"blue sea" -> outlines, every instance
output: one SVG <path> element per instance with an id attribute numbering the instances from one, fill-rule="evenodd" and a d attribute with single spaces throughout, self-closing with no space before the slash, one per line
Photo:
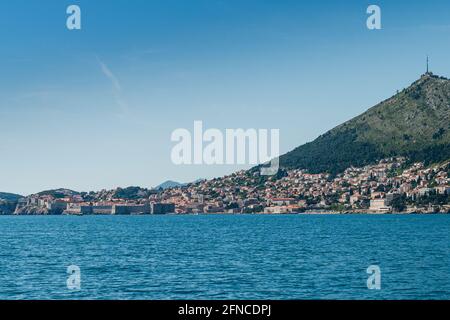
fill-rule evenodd
<path id="1" fill-rule="evenodd" d="M 0 216 L 0 299 L 450 299 L 450 215 L 199 215 L 162 216 Z M 367 284 L 369 265 L 379 265 L 381 281 L 379 290 L 369 290 Z M 71 265 L 80 267 L 80 290 L 67 288 L 67 267 Z"/>

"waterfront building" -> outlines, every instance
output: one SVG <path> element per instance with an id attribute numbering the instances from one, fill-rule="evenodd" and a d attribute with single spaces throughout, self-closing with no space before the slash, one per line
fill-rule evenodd
<path id="1" fill-rule="evenodd" d="M 381 199 L 373 199 L 370 201 L 370 205 L 369 209 L 370 211 L 379 212 L 389 212 L 391 211 L 391 207 L 388 206 L 385 198 Z"/>
<path id="2" fill-rule="evenodd" d="M 279 206 L 287 206 L 295 203 L 297 201 L 293 198 L 271 198 L 273 199 L 269 199 L 268 203 L 270 204 L 268 205 Z"/>
<path id="3" fill-rule="evenodd" d="M 120 215 L 141 214 L 150 214 L 150 205 L 146 204 L 116 204 L 118 205 L 113 205 L 111 214 Z"/>
<path id="4" fill-rule="evenodd" d="M 300 212 L 300 208 L 297 206 L 287 205 L 283 205 L 281 206 L 273 206 L 264 208 L 264 213 L 267 214 L 285 214 L 296 213 Z"/>
<path id="5" fill-rule="evenodd" d="M 46 204 L 46 206 L 50 213 L 59 213 L 59 214 L 68 208 L 67 207 L 68 203 L 67 202 L 63 200 L 58 199 L 56 200 L 48 201 Z"/>
<path id="6" fill-rule="evenodd" d="M 175 205 L 172 203 L 151 203 L 151 214 L 160 214 L 175 213 Z"/>

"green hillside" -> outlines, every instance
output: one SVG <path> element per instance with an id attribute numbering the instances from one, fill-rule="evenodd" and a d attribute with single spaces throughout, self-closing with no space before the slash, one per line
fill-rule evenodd
<path id="1" fill-rule="evenodd" d="M 351 166 L 362 166 L 389 156 L 406 156 L 413 161 L 423 161 L 430 163 L 450 159 L 450 80 L 427 73 L 409 87 L 390 98 L 373 107 L 364 113 L 327 132 L 311 142 L 301 146 L 280 157 L 280 163 L 283 168 L 289 168 L 308 169 L 312 172 L 323 172 L 338 173 Z"/>
<path id="2" fill-rule="evenodd" d="M 23 196 L 16 194 L 0 192 L 0 200 L 14 202 L 18 201 L 18 199 L 23 198 Z"/>
<path id="3" fill-rule="evenodd" d="M 74 196 L 80 194 L 77 192 L 69 189 L 65 189 L 61 188 L 59 189 L 49 190 L 43 191 L 38 193 L 39 196 L 42 196 L 47 195 L 52 196 L 55 198 L 62 198 Z"/>

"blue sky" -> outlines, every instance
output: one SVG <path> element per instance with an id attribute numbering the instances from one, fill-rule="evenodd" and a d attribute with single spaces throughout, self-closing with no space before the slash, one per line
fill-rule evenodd
<path id="1" fill-rule="evenodd" d="M 205 128 L 279 128 L 281 152 L 286 152 L 351 118 L 410 84 L 425 71 L 425 55 L 430 54 L 432 72 L 450 77 L 450 1 L 325 1 L 226 0 L 103 1 L 21 0 L 2 3 L 0 13 L 0 38 L 2 42 L 0 53 L 0 191 L 28 194 L 45 189 L 64 187 L 84 191 L 133 185 L 152 187 L 167 179 L 186 181 L 223 175 L 241 168 L 232 166 L 175 166 L 170 159 L 172 131 L 178 128 L 192 129 L 194 120 L 202 120 Z M 369 31 L 366 27 L 366 10 L 369 4 L 378 4 L 382 11 L 382 30 Z M 70 31 L 66 28 L 66 8 L 72 4 L 80 5 L 82 12 L 82 30 Z"/>

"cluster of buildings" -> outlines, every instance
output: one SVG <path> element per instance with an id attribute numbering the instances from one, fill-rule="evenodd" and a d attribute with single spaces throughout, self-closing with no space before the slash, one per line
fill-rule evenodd
<path id="1" fill-rule="evenodd" d="M 304 170 L 294 170 L 284 171 L 282 176 L 265 178 L 260 176 L 258 171 L 241 171 L 222 178 L 207 180 L 179 188 L 168 189 L 159 195 L 160 200 L 174 203 L 178 213 L 287 213 L 314 212 L 366 212 L 370 213 L 413 212 L 423 213 L 430 212 L 450 212 L 450 181 L 449 177 L 450 163 L 447 163 L 426 168 L 423 163 L 416 163 L 407 167 L 405 158 L 391 158 L 382 160 L 378 164 L 357 168 L 353 167 L 334 177 L 327 173 L 311 174 Z"/>
<path id="2" fill-rule="evenodd" d="M 15 212 L 17 214 L 59 214 L 82 215 L 89 215 L 93 214 L 102 215 L 122 215 L 145 214 L 167 214 L 176 212 L 174 204 L 168 203 L 159 203 L 145 199 L 135 201 L 131 201 L 123 199 L 112 199 L 109 201 L 86 202 L 81 195 L 76 194 L 68 197 L 60 198 L 56 198 L 50 195 L 34 195 L 26 198 L 20 199 Z"/>
<path id="3" fill-rule="evenodd" d="M 305 170 L 281 170 L 277 176 L 261 176 L 258 170 L 240 171 L 224 177 L 200 181 L 179 187 L 174 187 L 163 190 L 150 190 L 133 187 L 122 189 L 86 193 L 64 192 L 57 195 L 43 193 L 20 199 L 15 211 L 16 214 L 68 214 L 77 215 L 100 214 L 115 215 L 185 213 L 253 213 L 264 214 L 340 212 L 369 213 L 415 212 L 420 213 L 450 213 L 450 162 L 426 168 L 423 163 L 408 164 L 404 158 L 390 158 L 382 160 L 377 164 L 358 168 L 352 167 L 335 176 L 325 173 L 312 174 Z"/>
<path id="4" fill-rule="evenodd" d="M 175 208 L 174 204 L 166 203 L 161 203 L 147 202 L 143 204 L 137 203 L 132 203 L 120 201 L 121 202 L 115 203 L 102 202 L 96 203 L 80 204 L 72 203 L 68 204 L 66 209 L 62 213 L 69 214 L 99 214 L 122 215 L 145 214 L 164 214 L 175 213 Z"/>

